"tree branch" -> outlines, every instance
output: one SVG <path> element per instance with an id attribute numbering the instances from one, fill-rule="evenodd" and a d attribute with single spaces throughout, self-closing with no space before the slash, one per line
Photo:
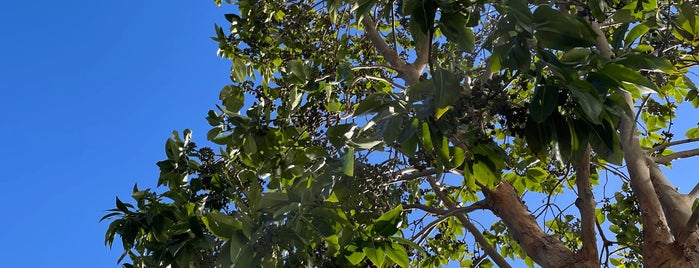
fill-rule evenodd
<path id="1" fill-rule="evenodd" d="M 693 211 L 684 229 L 681 234 L 680 234 L 678 239 L 678 243 L 683 244 L 687 242 L 691 234 L 695 233 L 697 230 L 697 224 L 699 224 L 699 208 L 698 208 Z"/>
<path id="2" fill-rule="evenodd" d="M 695 186 L 687 195 L 689 199 L 693 199 L 697 198 L 697 195 L 699 195 L 699 183 L 695 185 Z"/>
<path id="3" fill-rule="evenodd" d="M 499 267 L 511 267 L 506 261 L 495 249 L 492 245 L 490 245 L 481 232 L 468 220 L 464 214 L 456 214 L 457 219 L 461 222 L 464 227 L 472 234 L 480 246 L 491 258 Z M 428 181 L 436 195 L 448 208 L 453 209 L 455 206 L 453 202 L 441 191 L 440 187 L 435 180 L 434 177 L 428 177 Z"/>
<path id="4" fill-rule="evenodd" d="M 403 175 L 402 173 L 397 175 L 394 180 L 393 180 L 388 183 L 395 183 L 403 181 L 408 181 L 420 178 L 426 176 L 433 175 L 437 173 L 437 169 L 433 168 L 432 169 L 428 169 L 420 171 L 415 170 L 414 172 L 410 173 L 411 174 Z"/>
<path id="5" fill-rule="evenodd" d="M 480 201 L 476 202 L 469 206 L 465 207 L 457 207 L 450 209 L 441 209 L 429 206 L 422 204 L 404 204 L 402 205 L 404 209 L 419 209 L 432 214 L 437 215 L 448 216 L 452 216 L 459 213 L 468 213 L 476 210 L 483 209 L 487 208 L 485 201 Z"/>
<path id="6" fill-rule="evenodd" d="M 511 184 L 507 181 L 503 181 L 494 189 L 490 189 L 486 187 L 481 187 L 489 206 L 490 210 L 503 221 L 514 238 L 530 258 L 543 267 L 580 267 L 575 254 L 569 249 L 565 247 L 557 237 L 546 234 L 539 226 L 535 219 L 530 213 Z"/>
<path id="7" fill-rule="evenodd" d="M 379 54 L 384 57 L 391 67 L 397 71 L 399 76 L 404 80 L 407 86 L 417 83 L 422 72 L 426 66 L 429 59 L 429 48 L 430 42 L 429 38 L 425 38 L 419 45 L 416 45 L 416 51 L 417 57 L 414 63 L 408 64 L 400 58 L 396 50 L 389 47 L 377 29 L 374 21 L 368 14 L 364 14 L 361 21 L 365 29 L 366 35 L 375 47 Z"/>
<path id="8" fill-rule="evenodd" d="M 629 175 L 630 179 L 630 185 L 634 194 L 638 199 L 642 217 L 642 223 L 644 227 L 644 241 L 649 245 L 658 245 L 671 243 L 673 239 L 671 234 L 667 225 L 667 221 L 663 212 L 663 208 L 653 186 L 649 167 L 645 160 L 646 154 L 640 146 L 636 127 L 632 113 L 621 117 L 618 129 L 620 141 L 624 152 L 624 157 Z M 595 45 L 601 57 L 608 60 L 614 59 L 614 55 L 607 40 L 598 23 L 593 20 L 588 20 L 591 29 L 596 33 Z M 630 110 L 634 110 L 634 102 L 629 92 L 618 89 L 614 92 L 621 96 L 625 101 Z M 651 247 L 645 246 L 644 251 L 651 253 L 653 249 Z"/>
<path id="9" fill-rule="evenodd" d="M 687 139 L 676 141 L 670 142 L 658 145 L 654 147 L 649 150 L 651 152 L 660 151 L 664 149 L 672 146 L 684 144 L 688 143 L 695 142 L 699 141 L 699 138 L 689 138 L 691 139 Z"/>
<path id="10" fill-rule="evenodd" d="M 576 165 L 576 183 L 578 190 L 578 197 L 575 203 L 579 210 L 581 217 L 582 247 L 579 253 L 582 261 L 593 267 L 599 265 L 598 252 L 595 229 L 596 219 L 595 211 L 596 203 L 594 199 L 590 182 L 590 145 L 588 144 L 585 149 L 584 156 L 580 159 Z"/>
<path id="11" fill-rule="evenodd" d="M 651 159 L 656 163 L 668 165 L 670 162 L 674 160 L 683 158 L 687 158 L 699 155 L 699 148 L 695 149 L 677 152 L 666 156 L 654 157 Z"/>
<path id="12" fill-rule="evenodd" d="M 379 33 L 372 18 L 368 14 L 364 14 L 362 19 L 362 23 L 365 29 L 366 35 L 373 44 L 378 52 L 382 55 L 387 62 L 400 73 L 406 64 L 399 56 L 397 52 L 393 49 L 389 47 Z"/>

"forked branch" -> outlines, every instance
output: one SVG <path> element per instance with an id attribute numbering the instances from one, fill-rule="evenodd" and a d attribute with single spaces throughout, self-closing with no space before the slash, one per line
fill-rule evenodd
<path id="1" fill-rule="evenodd" d="M 421 75 L 426 66 L 429 61 L 429 47 L 431 42 L 430 38 L 423 38 L 422 42 L 416 46 L 416 51 L 417 57 L 413 63 L 407 64 L 404 60 L 400 58 L 397 52 L 397 48 L 391 48 L 385 41 L 379 32 L 376 27 L 376 23 L 368 14 L 364 14 L 361 21 L 365 29 L 367 38 L 371 41 L 380 55 L 389 63 L 392 68 L 398 72 L 399 77 L 405 80 L 406 85 L 409 86 L 418 82 Z"/>

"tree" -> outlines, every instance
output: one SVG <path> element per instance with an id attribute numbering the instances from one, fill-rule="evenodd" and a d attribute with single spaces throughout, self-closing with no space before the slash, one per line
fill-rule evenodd
<path id="1" fill-rule="evenodd" d="M 489 0 L 455 1 L 442 0 L 274 1 L 238 1 L 226 18 L 231 25 L 215 28 L 220 56 L 232 60 L 231 83 L 220 91 L 221 104 L 206 117 L 212 128 L 206 138 L 221 148 L 198 147 L 191 141 L 192 131 L 175 132 L 166 144 L 167 159 L 159 162 L 161 192 L 133 187 L 134 204 L 119 201 L 104 219 L 112 219 L 104 241 L 110 246 L 118 235 L 134 267 L 190 267 L 321 266 L 432 267 L 458 261 L 462 266 L 509 266 L 507 258 L 547 267 L 641 267 L 699 267 L 699 215 L 695 201 L 699 186 L 687 194 L 679 193 L 660 168 L 676 160 L 699 155 L 699 149 L 674 152 L 671 147 L 699 141 L 699 127 L 676 136 L 671 127 L 679 104 L 686 101 L 699 108 L 698 89 L 686 75 L 699 61 L 699 6 L 692 1 L 624 0 L 561 1 Z M 614 176 L 611 185 L 619 185 L 613 195 L 597 196 L 601 174 Z M 499 218 L 490 226 L 484 226 L 468 215 L 480 209 Z M 528 208 L 523 201 L 539 195 L 547 201 L 539 208 Z M 566 205 L 552 201 L 559 197 L 572 201 Z"/>

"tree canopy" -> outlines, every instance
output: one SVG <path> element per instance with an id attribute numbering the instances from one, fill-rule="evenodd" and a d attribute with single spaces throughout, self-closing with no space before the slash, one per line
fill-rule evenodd
<path id="1" fill-rule="evenodd" d="M 689 193 L 680 193 L 659 167 L 699 155 L 699 149 L 675 151 L 671 148 L 699 141 L 699 127 L 680 133 L 672 128 L 679 105 L 685 101 L 699 108 L 698 90 L 688 75 L 691 67 L 699 63 L 699 5 L 690 0 L 593 0 L 589 1 L 485 0 L 226 1 L 214 1 L 232 12 L 224 16 L 229 23 L 215 28 L 219 56 L 232 60 L 231 82 L 220 91 L 220 104 L 205 117 L 212 127 L 205 137 L 216 146 L 198 147 L 192 140 L 192 131 L 175 132 L 165 145 L 167 159 L 156 163 L 160 170 L 157 189 L 133 188 L 132 203 L 116 200 L 116 207 L 103 217 L 111 221 L 104 240 L 110 247 L 118 236 L 132 267 L 354 267 L 437 267 L 449 264 L 509 267 L 513 258 L 544 267 L 670 267 L 699 267 L 699 210 L 695 210 L 698 186 Z M 480 211 L 494 216 L 498 220 L 486 223 L 468 215 Z M 545 198 L 541 204 L 524 204 L 531 195 Z M 617 188 L 598 191 L 610 181 Z"/>

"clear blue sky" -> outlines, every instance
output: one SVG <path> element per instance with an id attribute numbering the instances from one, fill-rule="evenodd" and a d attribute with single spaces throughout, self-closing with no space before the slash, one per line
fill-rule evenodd
<path id="1" fill-rule="evenodd" d="M 164 158 L 164 143 L 172 130 L 193 129 L 196 140 L 203 142 L 208 126 L 203 117 L 217 103 L 218 90 L 227 83 L 230 63 L 215 56 L 217 44 L 211 40 L 214 23 L 225 24 L 223 14 L 232 10 L 218 8 L 209 0 L 163 2 L 159 1 L 41 1 L 7 1 L 0 9 L 0 137 L 3 153 L 0 158 L 3 175 L 0 179 L 3 191 L 0 202 L 4 207 L 0 221 L 0 259 L 3 267 L 115 267 L 121 248 L 111 251 L 102 244 L 107 223 L 97 223 L 106 210 L 113 207 L 116 194 L 129 201 L 131 188 L 136 181 L 143 187 L 153 187 L 159 173 L 155 163 Z M 698 179 L 689 171 L 696 158 L 678 163 L 680 178 L 673 179 L 686 193 Z M 695 125 L 696 110 L 684 114 L 689 116 L 679 129 Z"/>
<path id="2" fill-rule="evenodd" d="M 214 23 L 225 24 L 223 14 L 231 9 L 217 8 L 211 0 L 181 1 L 5 1 L 0 9 L 0 136 L 2 151 L 0 164 L 2 168 L 0 204 L 4 207 L 0 219 L 0 267 L 115 267 L 120 248 L 111 251 L 102 244 L 107 224 L 97 222 L 107 209 L 114 207 L 115 195 L 129 201 L 132 186 L 136 181 L 141 186 L 154 186 L 158 174 L 157 161 L 164 159 L 164 143 L 172 130 L 193 129 L 195 138 L 203 142 L 208 127 L 205 113 L 216 105 L 219 89 L 227 83 L 230 63 L 216 56 L 217 43 L 208 38 L 214 35 Z"/>

